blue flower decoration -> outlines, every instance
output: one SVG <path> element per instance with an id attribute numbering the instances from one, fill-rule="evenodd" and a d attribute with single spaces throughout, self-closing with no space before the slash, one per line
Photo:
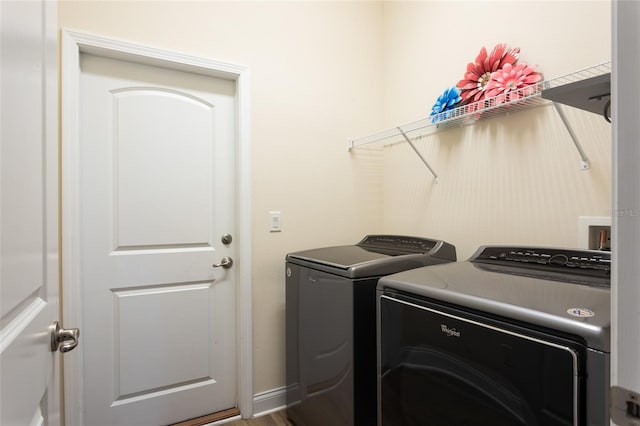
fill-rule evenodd
<path id="1" fill-rule="evenodd" d="M 447 89 L 440 95 L 435 103 L 432 107 L 431 117 L 434 117 L 432 121 L 434 123 L 443 119 L 444 117 L 437 115 L 443 112 L 451 109 L 455 107 L 461 100 L 460 94 L 461 90 L 455 86 Z"/>

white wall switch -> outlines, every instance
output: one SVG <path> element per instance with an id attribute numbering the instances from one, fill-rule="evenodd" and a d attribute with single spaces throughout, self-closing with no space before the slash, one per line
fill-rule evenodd
<path id="1" fill-rule="evenodd" d="M 270 227 L 269 232 L 280 232 L 282 231 L 281 222 L 281 212 L 279 211 L 271 211 L 269 212 L 270 216 Z"/>

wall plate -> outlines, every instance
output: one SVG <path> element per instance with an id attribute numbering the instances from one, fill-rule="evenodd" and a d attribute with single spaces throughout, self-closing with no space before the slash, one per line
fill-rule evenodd
<path id="1" fill-rule="evenodd" d="M 640 426 L 640 394 L 614 385 L 611 389 L 610 399 L 610 410 L 611 418 L 616 425 L 621 426 Z"/>
<path id="2" fill-rule="evenodd" d="M 608 251 L 611 249 L 611 217 L 580 216 L 578 219 L 578 247 L 582 249 L 595 250 L 599 250 L 600 242 L 600 233 L 605 232 L 605 246 Z"/>

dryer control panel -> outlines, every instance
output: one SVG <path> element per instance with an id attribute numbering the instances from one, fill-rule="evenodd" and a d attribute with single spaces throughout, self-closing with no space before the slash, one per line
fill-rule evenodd
<path id="1" fill-rule="evenodd" d="M 497 246 L 483 246 L 475 253 L 470 260 L 472 262 L 535 270 L 545 273 L 559 273 L 609 279 L 611 268 L 611 253 L 603 251 L 567 249 L 556 248 Z"/>

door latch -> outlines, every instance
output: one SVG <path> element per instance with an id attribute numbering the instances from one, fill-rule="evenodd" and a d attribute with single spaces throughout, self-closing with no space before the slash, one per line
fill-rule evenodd
<path id="1" fill-rule="evenodd" d="M 50 341 L 51 351 L 54 352 L 58 350 L 63 354 L 72 350 L 77 346 L 80 332 L 78 328 L 65 329 L 61 327 L 58 321 L 54 321 L 50 327 Z"/>

